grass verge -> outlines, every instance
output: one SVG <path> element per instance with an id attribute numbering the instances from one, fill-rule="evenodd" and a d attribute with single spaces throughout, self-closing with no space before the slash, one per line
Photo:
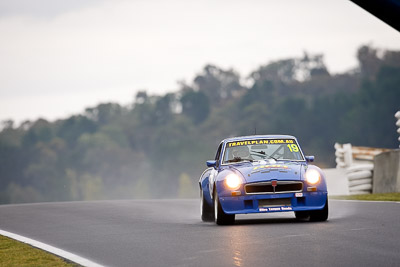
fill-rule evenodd
<path id="1" fill-rule="evenodd" d="M 27 266 L 37 266 L 72 267 L 76 267 L 81 266 L 74 263 L 68 262 L 64 259 L 52 254 L 31 246 L 27 244 L 0 235 L 0 266 L 16 266 L 20 267 Z"/>
<path id="2" fill-rule="evenodd" d="M 365 194 L 359 195 L 339 196 L 332 196 L 329 198 L 333 199 L 352 200 L 356 200 L 375 201 L 400 201 L 400 193 L 382 193 L 378 194 Z"/>

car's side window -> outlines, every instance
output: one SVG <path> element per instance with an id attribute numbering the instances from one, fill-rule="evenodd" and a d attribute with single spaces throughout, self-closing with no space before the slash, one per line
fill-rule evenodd
<path id="1" fill-rule="evenodd" d="M 215 159 L 217 162 L 217 167 L 219 164 L 219 159 L 221 154 L 222 146 L 223 143 L 221 143 L 218 148 L 217 151 L 215 158 Z"/>

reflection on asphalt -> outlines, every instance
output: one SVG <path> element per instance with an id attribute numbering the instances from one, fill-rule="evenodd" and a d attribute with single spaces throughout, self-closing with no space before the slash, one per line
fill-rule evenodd
<path id="1" fill-rule="evenodd" d="M 230 250 L 232 255 L 233 265 L 238 267 L 242 266 L 242 260 L 243 262 L 242 255 L 242 251 L 244 251 L 243 244 L 247 243 L 242 240 L 246 238 L 245 231 L 246 233 L 246 228 L 244 227 L 232 227 L 232 236 L 230 242 Z"/>

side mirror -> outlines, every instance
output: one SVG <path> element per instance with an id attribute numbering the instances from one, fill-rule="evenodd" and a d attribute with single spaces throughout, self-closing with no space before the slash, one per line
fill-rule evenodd
<path id="1" fill-rule="evenodd" d="M 206 165 L 209 167 L 215 167 L 216 165 L 216 160 L 208 160 L 207 162 L 206 160 Z"/>
<path id="2" fill-rule="evenodd" d="M 306 161 L 309 162 L 314 162 L 315 157 L 313 156 L 305 156 Z"/>

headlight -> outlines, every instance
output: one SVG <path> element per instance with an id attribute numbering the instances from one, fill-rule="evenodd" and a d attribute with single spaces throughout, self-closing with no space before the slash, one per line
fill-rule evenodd
<path id="1" fill-rule="evenodd" d="M 239 188 L 239 187 L 241 183 L 241 179 L 235 174 L 231 173 L 225 177 L 225 183 L 229 189 L 235 189 Z"/>
<path id="2" fill-rule="evenodd" d="M 318 183 L 320 180 L 321 179 L 320 174 L 317 170 L 313 169 L 310 169 L 306 171 L 305 175 L 306 181 L 310 184 L 314 185 Z"/>

